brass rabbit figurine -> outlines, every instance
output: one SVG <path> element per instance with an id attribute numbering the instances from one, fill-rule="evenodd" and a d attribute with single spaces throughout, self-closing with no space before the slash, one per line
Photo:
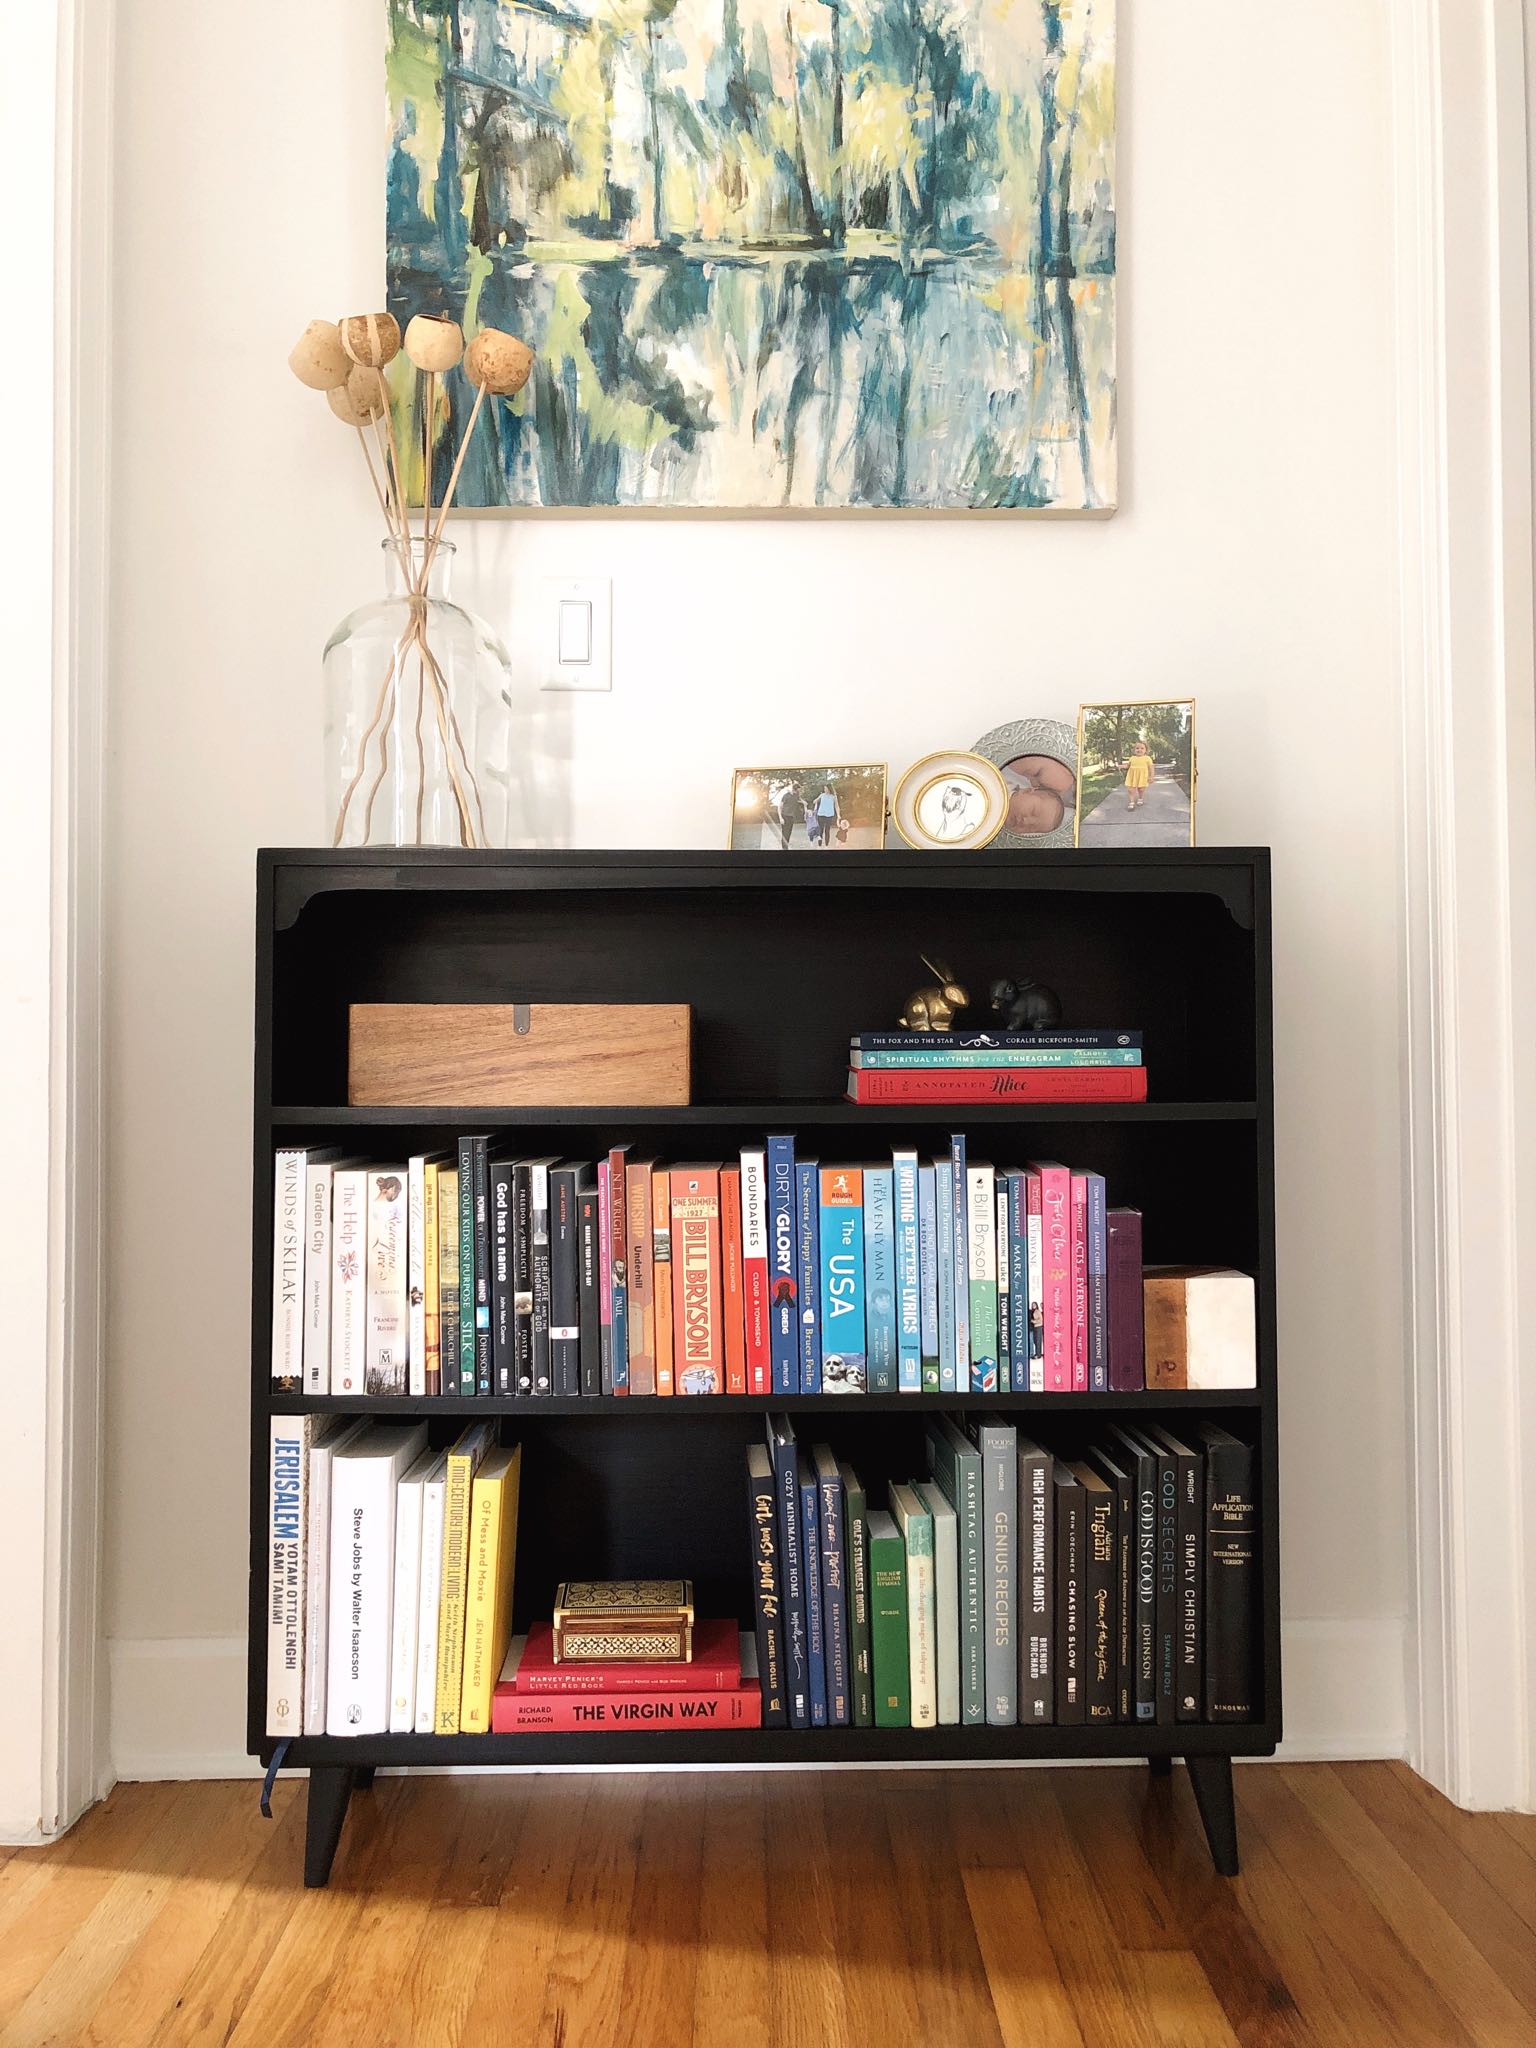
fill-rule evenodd
<path id="1" fill-rule="evenodd" d="M 951 1029 L 957 1012 L 964 1009 L 970 1001 L 966 988 L 957 982 L 948 968 L 924 956 L 919 957 L 936 979 L 935 984 L 921 987 L 913 992 L 904 1005 L 899 1021 L 904 1028 L 917 1032 L 947 1031 Z"/>

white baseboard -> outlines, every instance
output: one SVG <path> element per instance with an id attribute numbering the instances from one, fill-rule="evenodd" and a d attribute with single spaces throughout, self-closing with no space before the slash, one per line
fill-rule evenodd
<path id="1" fill-rule="evenodd" d="M 114 1641 L 110 1644 L 112 1757 L 118 1780 L 222 1779 L 258 1776 L 260 1767 L 243 1750 L 246 1697 L 245 1641 L 238 1638 Z M 1406 1725 L 1403 1619 L 1374 1617 L 1357 1620 L 1290 1620 L 1284 1630 L 1286 1738 L 1279 1755 L 1284 1762 L 1403 1757 Z"/>

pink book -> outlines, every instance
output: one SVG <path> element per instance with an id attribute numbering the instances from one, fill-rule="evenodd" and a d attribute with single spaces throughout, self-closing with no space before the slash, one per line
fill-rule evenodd
<path id="1" fill-rule="evenodd" d="M 614 1391 L 611 1354 L 612 1336 L 611 1264 L 608 1254 L 611 1243 L 612 1216 L 610 1167 L 607 1159 L 597 1162 L 597 1176 L 599 1207 L 599 1254 L 597 1262 L 601 1358 L 603 1367 L 602 1392 L 607 1395 Z"/>
<path id="2" fill-rule="evenodd" d="M 1088 1391 L 1089 1381 L 1088 1292 L 1088 1181 L 1086 1175 L 1074 1173 L 1071 1178 L 1070 1226 L 1072 1354 L 1071 1383 L 1072 1391 Z"/>
<path id="3" fill-rule="evenodd" d="M 1057 1162 L 1031 1161 L 1030 1171 L 1039 1175 L 1042 1222 L 1042 1347 L 1043 1391 L 1067 1392 L 1072 1390 L 1071 1235 L 1071 1177 L 1069 1169 Z"/>

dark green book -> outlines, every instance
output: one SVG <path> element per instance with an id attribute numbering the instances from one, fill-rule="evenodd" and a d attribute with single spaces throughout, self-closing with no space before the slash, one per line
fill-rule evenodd
<path id="1" fill-rule="evenodd" d="M 855 1727 L 868 1727 L 874 1724 L 874 1701 L 868 1537 L 868 1504 L 862 1483 L 851 1466 L 840 1462 L 838 1469 L 844 1486 L 852 1683 L 852 1720 Z"/>
<path id="2" fill-rule="evenodd" d="M 474 1138 L 466 1136 L 458 1139 L 459 1334 L 457 1392 L 460 1396 L 473 1396 L 475 1392 L 475 1358 L 476 1244 L 475 1213 Z"/>
<path id="3" fill-rule="evenodd" d="M 877 1727 L 908 1727 L 910 1723 L 910 1661 L 905 1539 L 887 1510 L 869 1510 L 866 1519 L 870 1588 L 870 1616 L 874 1692 L 874 1722 Z"/>

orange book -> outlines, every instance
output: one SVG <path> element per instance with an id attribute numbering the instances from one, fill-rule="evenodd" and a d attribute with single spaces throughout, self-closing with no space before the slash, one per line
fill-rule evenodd
<path id="1" fill-rule="evenodd" d="M 656 1393 L 656 1365 L 651 1194 L 652 1161 L 625 1164 L 628 1303 L 629 1388 L 632 1395 L 650 1395 Z"/>
<path id="2" fill-rule="evenodd" d="M 671 1267 L 671 1218 L 669 1174 L 664 1170 L 656 1170 L 651 1177 L 654 1339 L 657 1395 L 671 1396 L 674 1392 L 673 1304 Z"/>
<path id="3" fill-rule="evenodd" d="M 720 1218 L 725 1360 L 725 1391 L 734 1395 L 747 1393 L 742 1247 L 740 1167 L 725 1167 L 720 1172 Z"/>
<path id="4" fill-rule="evenodd" d="M 673 1293 L 674 1347 L 677 1392 L 684 1395 L 720 1393 L 724 1382 L 723 1298 L 721 1264 L 721 1173 L 717 1164 L 675 1166 L 670 1172 L 670 1240 Z"/>

